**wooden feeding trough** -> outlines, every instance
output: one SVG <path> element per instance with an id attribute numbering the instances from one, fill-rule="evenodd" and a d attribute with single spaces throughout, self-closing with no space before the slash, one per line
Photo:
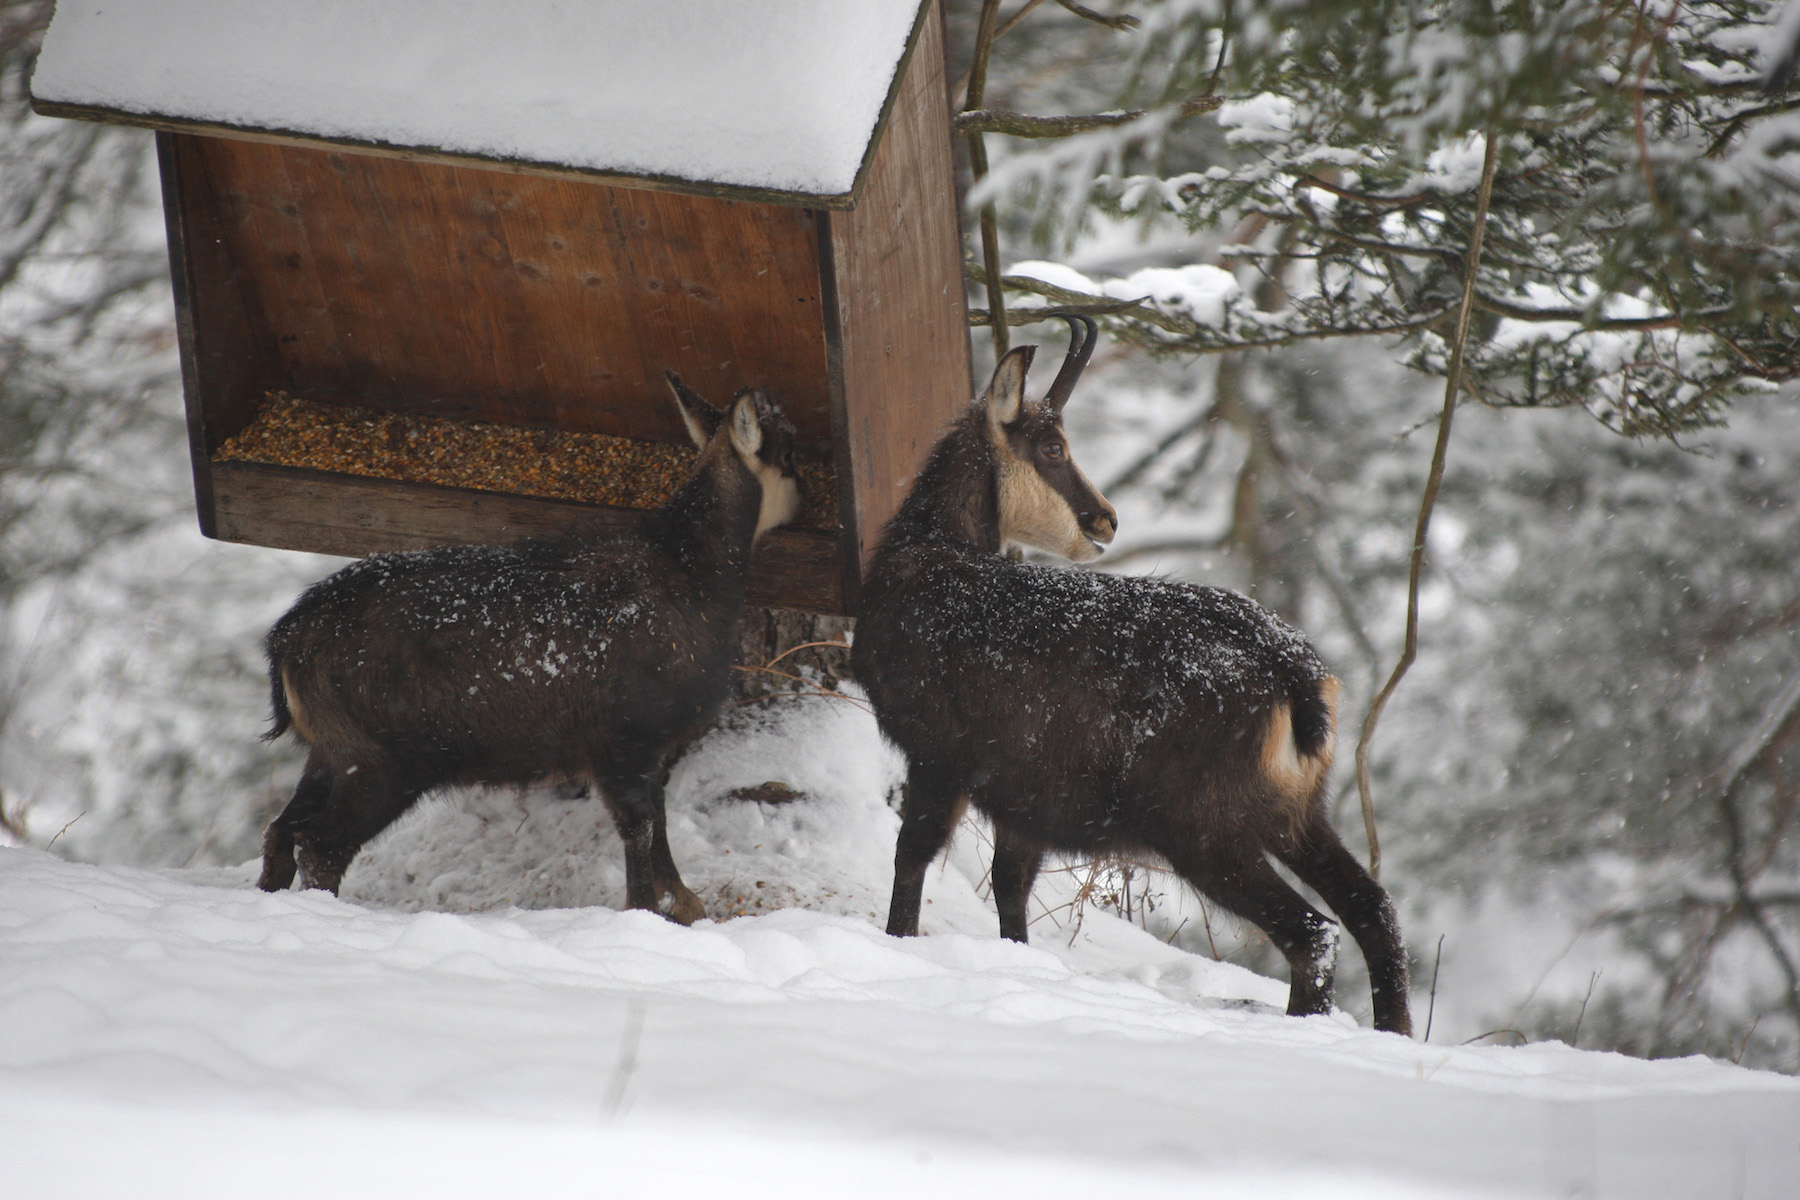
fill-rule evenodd
<path id="1" fill-rule="evenodd" d="M 765 541 L 752 576 L 752 602 L 835 614 L 853 610 L 861 563 L 938 431 L 966 402 L 971 384 L 938 0 L 663 0 L 593 0 L 573 6 L 530 0 L 459 6 L 457 20 L 408 27 L 420 6 L 385 0 L 320 13 L 287 0 L 139 0 L 131 6 L 59 6 L 32 87 L 39 113 L 154 127 L 158 139 L 200 525 L 213 538 L 348 555 L 461 542 L 500 542 L 589 522 L 635 523 L 684 469 L 687 443 L 662 379 L 669 367 L 717 403 L 749 385 L 777 396 L 802 434 L 806 514 Z"/>

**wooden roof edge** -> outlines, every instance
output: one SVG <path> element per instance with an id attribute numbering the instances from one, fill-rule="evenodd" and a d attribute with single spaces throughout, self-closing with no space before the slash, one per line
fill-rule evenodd
<path id="1" fill-rule="evenodd" d="M 861 195 L 875 146 L 884 127 L 896 93 L 892 90 L 850 191 L 843 193 L 821 194 L 684 178 L 668 175 L 614 171 L 392 143 L 291 130 L 249 126 L 32 98 L 32 109 L 39 115 L 315 149 L 335 148 L 348 152 L 444 165 L 468 167 L 740 201 L 816 209 L 847 210 L 854 208 Z M 910 59 L 910 46 L 902 63 Z"/>
<path id="2" fill-rule="evenodd" d="M 921 33 L 930 14 L 937 13 L 942 21 L 941 8 L 936 0 L 920 0 L 904 49 L 895 67 L 888 91 L 866 146 L 845 204 L 824 206 L 852 210 L 860 200 L 875 157 L 875 152 L 886 130 L 921 38 Z"/>
<path id="3" fill-rule="evenodd" d="M 463 166 L 749 202 L 841 211 L 853 209 L 860 200 L 879 145 L 889 123 L 907 73 L 911 67 L 925 21 L 939 10 L 936 0 L 919 0 L 914 20 L 849 191 L 841 193 L 821 194 L 683 178 L 678 176 L 576 167 L 564 164 L 451 151 L 438 147 L 405 145 L 369 139 L 329 136 L 306 131 L 241 125 L 31 97 L 33 111 L 43 116 L 84 120 L 182 133 L 231 138 L 310 148 L 334 147 L 350 152 L 454 166 Z"/>

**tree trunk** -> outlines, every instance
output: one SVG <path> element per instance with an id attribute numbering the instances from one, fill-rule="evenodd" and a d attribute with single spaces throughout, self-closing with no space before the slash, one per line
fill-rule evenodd
<path id="1" fill-rule="evenodd" d="M 845 643 L 853 622 L 852 618 L 814 614 L 790 609 L 752 606 L 746 609 L 740 629 L 736 697 L 743 702 L 781 694 L 836 691 L 849 674 L 849 652 Z M 838 645 L 814 645 L 810 643 L 834 643 Z"/>

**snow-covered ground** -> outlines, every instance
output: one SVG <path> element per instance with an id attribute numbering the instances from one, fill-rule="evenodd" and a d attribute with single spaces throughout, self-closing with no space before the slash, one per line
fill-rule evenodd
<path id="1" fill-rule="evenodd" d="M 881 934 L 896 819 L 886 801 L 898 767 L 853 703 L 821 701 L 777 705 L 767 719 L 698 747 L 671 781 L 671 845 L 714 920 L 686 930 L 647 914 L 622 911 L 619 849 L 601 805 L 548 793 L 494 793 L 429 802 L 365 852 L 343 894 L 256 892 L 251 868 L 152 871 L 74 864 L 32 849 L 0 849 L 0 1194 L 7 1197 L 672 1195 L 825 1196 L 1199 1195 L 1225 1197 L 1789 1197 L 1800 1174 L 1800 1081 L 1699 1059 L 1647 1062 L 1546 1044 L 1514 1049 L 1423 1044 L 1360 1029 L 1350 1017 L 1285 1018 L 1285 985 L 1183 950 L 1090 907 L 1074 925 L 1070 876 L 1047 876 L 1031 948 L 1000 942 L 980 884 L 986 857 L 972 829 L 929 880 L 924 938 L 902 941 Z M 802 794 L 782 804 L 725 798 L 732 789 L 773 779 Z"/>

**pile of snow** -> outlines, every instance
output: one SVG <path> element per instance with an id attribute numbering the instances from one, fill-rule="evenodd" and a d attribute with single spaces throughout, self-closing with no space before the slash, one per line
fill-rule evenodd
<path id="1" fill-rule="evenodd" d="M 924 938 L 897 940 L 880 933 L 896 820 L 886 800 L 899 767 L 851 702 L 783 702 L 764 720 L 701 745 L 671 782 L 671 845 L 715 919 L 684 930 L 646 912 L 622 912 L 618 847 L 599 803 L 537 793 L 430 802 L 369 848 L 345 882 L 345 894 L 256 892 L 253 867 L 151 871 L 72 864 L 35 850 L 0 849 L 0 1120 L 8 1133 L 4 1191 L 17 1196 L 468 1195 L 713 1193 L 749 1197 L 1079 1194 L 1088 1190 L 1237 1197 L 1785 1197 L 1800 1166 L 1800 1082 L 1697 1059 L 1653 1063 L 1547 1045 L 1510 1049 L 1431 1046 L 1361 1029 L 1348 1017 L 1285 1018 L 1282 984 L 1171 947 L 1130 924 L 1090 910 L 1078 927 L 1040 920 L 1030 948 L 1000 941 L 980 886 L 986 855 L 965 839 L 928 880 Z M 779 803 L 725 799 L 727 792 L 776 779 L 802 795 Z"/>
<path id="2" fill-rule="evenodd" d="M 661 0 L 650 6 L 635 0 L 362 0 L 297 4 L 287 0 L 135 0 L 129 5 L 58 5 L 31 87 L 37 99 L 174 118 L 496 158 L 825 195 L 847 194 L 866 153 L 920 7 L 915 0 Z"/>

